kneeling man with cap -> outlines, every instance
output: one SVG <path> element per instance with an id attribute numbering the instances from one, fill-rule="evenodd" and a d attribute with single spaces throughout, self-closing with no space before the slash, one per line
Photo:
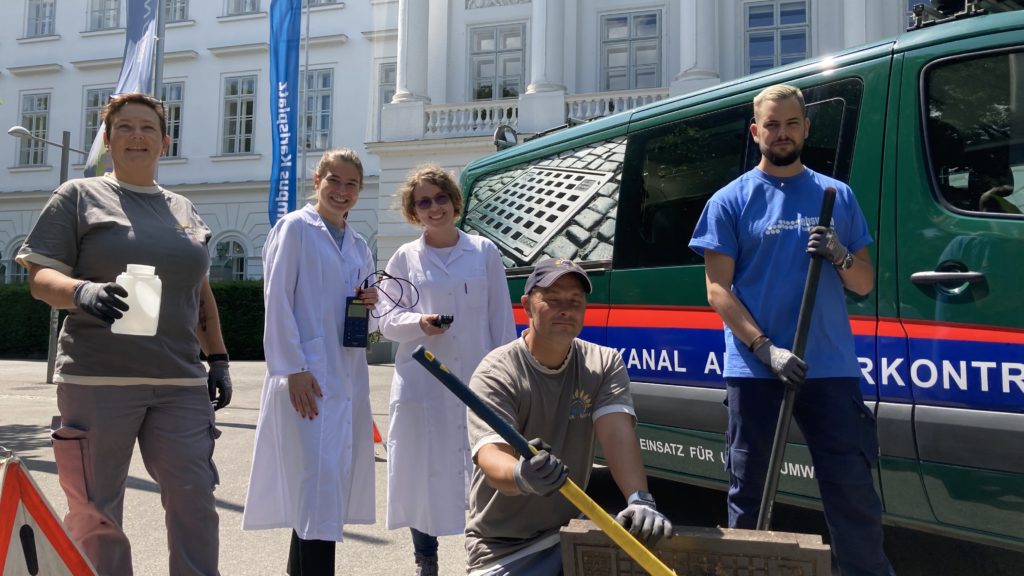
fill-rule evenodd
<path id="1" fill-rule="evenodd" d="M 470 576 L 557 575 L 562 573 L 559 529 L 580 514 L 557 490 L 569 475 L 584 490 L 591 474 L 596 434 L 615 481 L 627 500 L 627 507 L 615 518 L 632 533 L 650 544 L 663 536 L 671 536 L 673 526 L 657 509 L 648 488 L 635 429 L 635 420 L 626 368 L 618 351 L 579 339 L 591 282 L 582 267 L 567 259 L 548 259 L 538 263 L 526 283 L 521 301 L 528 318 L 528 327 L 519 339 L 494 350 L 478 365 L 469 387 L 484 401 L 541 451 L 535 455 L 519 455 L 480 419 L 470 412 L 468 425 L 474 463 L 466 537 Z"/>

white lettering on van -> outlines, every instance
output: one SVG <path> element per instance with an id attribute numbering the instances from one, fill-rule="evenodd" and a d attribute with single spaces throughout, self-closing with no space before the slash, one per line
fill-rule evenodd
<path id="1" fill-rule="evenodd" d="M 715 352 L 710 352 L 707 358 L 704 370 L 705 375 L 712 373 L 718 374 L 720 377 L 722 374 L 719 361 Z"/>
<path id="2" fill-rule="evenodd" d="M 870 385 L 875 386 L 876 384 L 871 375 L 871 371 L 873 370 L 874 363 L 870 358 L 858 357 L 858 361 L 860 365 L 863 379 Z"/>
<path id="3" fill-rule="evenodd" d="M 931 388 L 937 381 L 937 369 L 934 363 L 925 359 L 918 359 L 911 364 L 911 379 L 914 384 L 922 388 Z M 926 377 L 922 378 L 920 372 L 921 367 L 925 368 L 927 373 Z"/>
<path id="4" fill-rule="evenodd" d="M 890 375 L 899 387 L 905 387 L 906 385 L 897 371 L 898 366 L 905 360 L 902 358 L 896 358 L 890 365 L 890 359 L 885 357 L 882 358 L 881 375 L 881 381 L 883 385 L 889 385 Z"/>
<path id="5" fill-rule="evenodd" d="M 1021 392 L 1024 392 L 1024 364 L 1020 363 L 1003 363 L 1002 370 L 1003 392 L 1009 394 L 1011 388 L 1010 383 L 1014 383 Z"/>
<path id="6" fill-rule="evenodd" d="M 643 349 L 639 350 L 635 349 L 620 348 L 616 349 L 622 357 L 628 368 L 632 368 L 653 371 L 666 371 L 685 374 L 687 370 L 681 358 L 678 350 L 672 350 L 670 355 L 668 349 Z"/>
<path id="7" fill-rule="evenodd" d="M 793 462 L 783 462 L 783 466 L 781 470 L 781 474 L 790 476 L 813 479 L 814 477 L 814 468 L 812 465 L 792 463 Z"/>
<path id="8" fill-rule="evenodd" d="M 997 366 L 997 363 L 993 362 L 971 361 L 971 367 L 979 368 L 980 378 L 980 384 L 982 392 L 988 392 L 989 386 L 988 370 Z"/>
<path id="9" fill-rule="evenodd" d="M 955 369 L 952 362 L 945 360 L 942 362 L 943 370 L 943 388 L 949 390 L 951 382 L 955 383 L 956 387 L 963 391 L 967 391 L 966 361 L 959 361 L 959 370 Z"/>

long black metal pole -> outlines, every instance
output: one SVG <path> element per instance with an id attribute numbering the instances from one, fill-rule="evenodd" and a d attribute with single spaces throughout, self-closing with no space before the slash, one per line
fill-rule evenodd
<path id="1" fill-rule="evenodd" d="M 797 391 L 796 386 L 786 385 L 772 446 L 767 475 L 756 526 L 757 530 L 768 530 L 778 487 L 784 453 Z M 792 350 L 795 355 L 803 359 L 823 260 L 819 257 L 812 257 L 806 278 Z M 824 196 L 818 221 L 819 225 L 830 226 L 836 192 L 835 188 L 829 187 L 824 190 Z"/>

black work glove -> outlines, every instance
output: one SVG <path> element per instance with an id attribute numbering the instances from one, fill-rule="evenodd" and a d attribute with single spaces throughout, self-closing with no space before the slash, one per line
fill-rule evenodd
<path id="1" fill-rule="evenodd" d="M 557 490 L 565 481 L 569 472 L 567 467 L 555 456 L 550 453 L 550 447 L 537 437 L 528 443 L 539 451 L 528 459 L 522 454 L 512 473 L 520 493 L 546 496 Z"/>
<path id="2" fill-rule="evenodd" d="M 123 317 L 123 311 L 127 311 L 130 306 L 119 297 L 127 297 L 128 293 L 125 288 L 113 282 L 103 283 L 84 281 L 75 288 L 73 299 L 76 306 L 81 310 L 95 317 L 108 324 L 112 324 L 115 320 Z"/>
<path id="3" fill-rule="evenodd" d="M 791 386 L 798 387 L 805 381 L 807 368 L 806 362 L 787 349 L 774 346 L 768 338 L 753 351 L 760 361 L 770 368 L 775 375 L 784 383 Z"/>
<path id="4" fill-rule="evenodd" d="M 633 535 L 649 546 L 654 544 L 663 537 L 671 538 L 673 531 L 672 523 L 662 514 L 657 511 L 654 499 L 637 498 L 615 517 L 617 522 L 629 531 Z"/>
<path id="5" fill-rule="evenodd" d="M 218 410 L 226 406 L 230 403 L 232 394 L 232 386 L 229 371 L 229 362 L 218 361 L 210 364 L 208 374 L 208 390 L 211 403 L 214 407 L 214 410 Z"/>
<path id="6" fill-rule="evenodd" d="M 806 251 L 813 255 L 821 257 L 835 265 L 840 265 L 846 257 L 848 252 L 847 248 L 840 243 L 833 229 L 823 226 L 815 226 L 810 231 L 810 236 Z"/>

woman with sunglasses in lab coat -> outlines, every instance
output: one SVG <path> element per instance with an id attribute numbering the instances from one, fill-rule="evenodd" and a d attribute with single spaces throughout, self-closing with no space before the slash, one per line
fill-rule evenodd
<path id="1" fill-rule="evenodd" d="M 388 529 L 411 528 L 418 576 L 438 575 L 437 536 L 463 534 L 472 466 L 466 426 L 466 407 L 410 356 L 419 344 L 434 353 L 458 377 L 466 383 L 483 357 L 493 349 L 514 339 L 516 334 L 504 267 L 497 247 L 488 239 L 459 231 L 454 224 L 462 211 L 462 195 L 452 175 L 436 165 L 422 165 L 412 172 L 400 189 L 401 209 L 407 221 L 424 229 L 421 237 L 400 247 L 386 265 L 389 275 L 408 280 L 418 290 L 402 289 L 394 279 L 382 284 L 380 330 L 385 338 L 399 343 L 391 394 L 388 442 Z M 442 322 L 442 315 L 453 317 L 450 324 Z"/>

